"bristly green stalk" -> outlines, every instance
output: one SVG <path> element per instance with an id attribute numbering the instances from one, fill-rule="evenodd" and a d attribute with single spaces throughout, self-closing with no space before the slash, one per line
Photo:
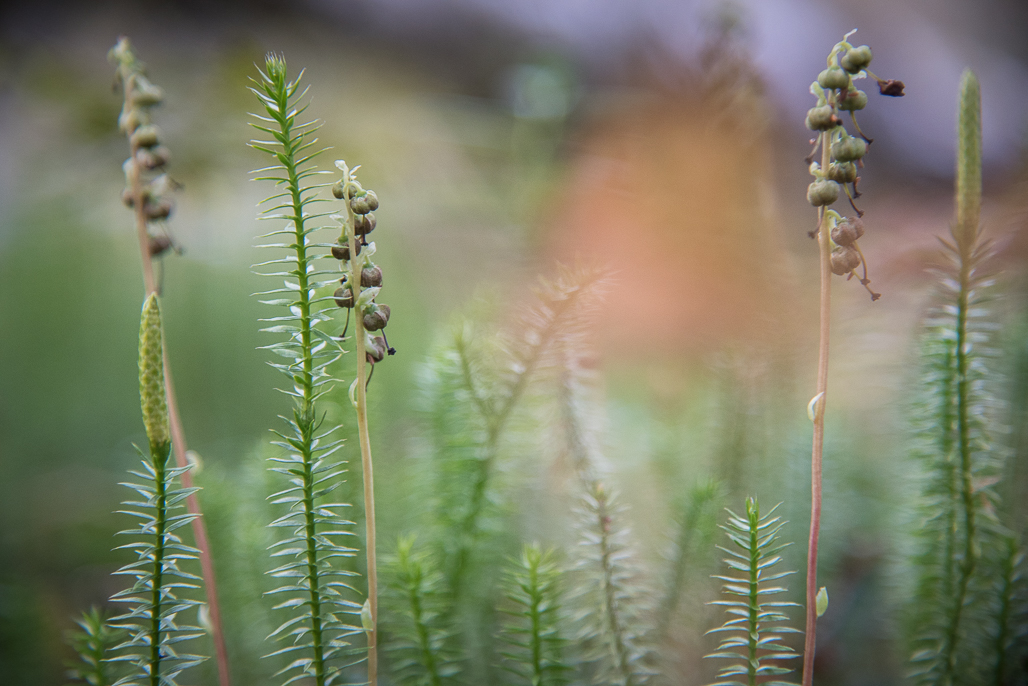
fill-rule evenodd
<path id="1" fill-rule="evenodd" d="M 560 626 L 562 607 L 561 572 L 551 551 L 542 551 L 538 544 L 524 545 L 521 557 L 512 561 L 506 582 L 506 596 L 513 604 L 513 609 L 507 611 L 509 619 L 501 631 L 501 637 L 512 648 L 502 654 L 507 660 L 504 667 L 532 686 L 558 686 L 568 682 L 571 668 L 565 661 L 563 655 L 566 640 Z"/>
<path id="2" fill-rule="evenodd" d="M 1015 664 L 1019 652 L 1024 651 L 1025 633 L 1024 621 L 1028 618 L 1025 607 L 1018 607 L 1024 603 L 1022 586 L 1024 582 L 1023 568 L 1025 558 L 1019 547 L 1016 535 L 1010 533 L 1005 538 L 1005 546 L 1000 559 L 1000 577 L 998 587 L 999 610 L 997 614 L 994 647 L 996 656 L 992 685 L 997 686 L 1004 686 L 1011 683 L 1016 683 L 1011 672 L 1016 669 Z M 1019 640 L 1023 645 L 1016 645 Z"/>
<path id="3" fill-rule="evenodd" d="M 70 636 L 69 640 L 79 657 L 81 663 L 70 667 L 68 674 L 69 678 L 95 686 L 109 686 L 112 682 L 107 661 L 109 653 L 119 640 L 120 632 L 113 629 L 109 624 L 107 613 L 94 606 L 75 621 L 80 628 Z"/>
<path id="4" fill-rule="evenodd" d="M 638 573 L 632 566 L 633 556 L 629 546 L 630 532 L 621 522 L 625 512 L 617 503 L 614 494 L 608 492 L 600 481 L 585 485 L 587 490 L 579 511 L 581 538 L 579 548 L 581 556 L 576 566 L 588 580 L 579 586 L 578 605 L 583 606 L 583 623 L 580 638 L 589 651 L 587 660 L 595 665 L 598 680 L 617 686 L 637 686 L 645 683 L 652 674 L 645 664 L 649 654 L 642 617 L 645 612 L 646 594 L 639 586 Z"/>
<path id="5" fill-rule="evenodd" d="M 794 572 L 768 573 L 782 559 L 777 553 L 789 544 L 777 544 L 777 535 L 786 522 L 772 516 L 777 506 L 761 518 L 757 501 L 753 497 L 746 500 L 746 517 L 741 517 L 729 511 L 728 526 L 722 526 L 735 548 L 718 548 L 730 555 L 724 561 L 737 575 L 715 577 L 724 581 L 723 590 L 730 599 L 714 601 L 710 604 L 723 606 L 732 618 L 708 633 L 726 633 L 715 653 L 707 654 L 706 658 L 725 658 L 737 661 L 721 669 L 715 686 L 755 686 L 760 678 L 787 674 L 793 670 L 779 665 L 780 660 L 796 659 L 800 655 L 782 642 L 782 633 L 800 633 L 787 625 L 769 626 L 774 623 L 790 621 L 781 608 L 800 606 L 793 602 L 764 600 L 766 596 L 786 593 L 784 586 L 767 584 L 778 581 Z M 787 683 L 775 680 L 760 682 L 765 686 L 774 686 Z M 725 679 L 729 677 L 745 677 L 746 682 Z"/>
<path id="6" fill-rule="evenodd" d="M 118 533 L 138 536 L 138 541 L 118 547 L 134 551 L 139 559 L 117 570 L 116 574 L 136 577 L 132 587 L 113 596 L 112 601 L 131 605 L 130 611 L 111 620 L 111 626 L 128 631 L 130 637 L 112 650 L 117 654 L 110 661 L 128 663 L 131 672 L 117 681 L 115 686 L 127 685 L 172 686 L 179 672 L 202 661 L 199 656 L 176 653 L 176 644 L 203 635 L 202 630 L 176 622 L 177 614 L 200 605 L 198 601 L 180 600 L 175 597 L 175 589 L 196 589 L 198 577 L 179 569 L 178 562 L 196 560 L 197 549 L 183 544 L 173 531 L 190 523 L 194 514 L 171 514 L 195 489 L 175 487 L 173 480 L 187 469 L 168 467 L 171 442 L 164 384 L 161 322 L 157 296 L 151 293 L 144 305 L 141 319 L 139 357 L 141 407 L 150 449 L 148 456 L 143 456 L 143 472 L 130 472 L 146 483 L 125 483 L 145 500 L 124 502 L 126 506 L 153 510 L 153 514 L 129 510 L 121 511 L 140 519 L 139 527 Z"/>
<path id="7" fill-rule="evenodd" d="M 343 595 L 356 592 L 344 580 L 355 573 L 335 567 L 338 558 L 354 556 L 355 551 L 336 542 L 336 536 L 352 536 L 351 523 L 335 512 L 345 504 L 326 502 L 326 496 L 341 484 L 342 464 L 328 459 L 341 448 L 342 440 L 332 440 L 336 427 L 322 432 L 316 404 L 332 380 L 327 368 L 342 354 L 338 342 L 316 327 L 320 322 L 332 320 L 322 307 L 329 298 L 315 298 L 315 289 L 332 284 L 334 271 L 316 269 L 315 259 L 325 256 L 315 252 L 311 237 L 318 227 L 309 225 L 323 215 L 309 212 L 319 187 L 308 182 L 318 172 L 311 165 L 317 139 L 310 136 L 317 127 L 314 122 L 298 122 L 307 105 L 301 103 L 300 78 L 289 82 L 285 60 L 270 54 L 253 90 L 267 113 L 252 126 L 273 138 L 269 141 L 252 141 L 250 146 L 274 156 L 278 164 L 258 171 L 258 179 L 274 181 L 283 190 L 265 201 L 272 203 L 261 218 L 287 220 L 287 227 L 267 235 L 287 235 L 292 242 L 265 246 L 289 250 L 290 255 L 256 266 L 283 265 L 293 268 L 269 275 L 285 279 L 285 287 L 261 294 L 290 294 L 286 297 L 262 302 L 288 307 L 289 314 L 264 320 L 273 324 L 262 331 L 289 335 L 287 339 L 265 347 L 290 361 L 271 365 L 289 377 L 293 387 L 282 391 L 295 400 L 288 433 L 275 432 L 281 440 L 274 443 L 287 453 L 272 459 L 274 471 L 288 477 L 289 487 L 271 496 L 273 503 L 288 506 L 288 512 L 269 526 L 291 529 L 291 534 L 274 545 L 275 555 L 293 559 L 268 573 L 289 582 L 272 592 L 288 598 L 275 607 L 293 612 L 270 636 L 293 639 L 291 645 L 271 654 L 290 654 L 296 657 L 282 673 L 292 673 L 286 683 L 309 676 L 317 686 L 337 683 L 346 665 L 341 658 L 349 654 L 347 638 L 361 632 L 360 627 L 341 621 L 340 615 L 358 615 L 361 606 Z"/>
<path id="8" fill-rule="evenodd" d="M 123 201 L 134 210 L 137 237 L 146 296 L 160 292 L 153 265 L 154 259 L 175 246 L 162 226 L 174 208 L 171 195 L 178 185 L 164 172 L 169 158 L 169 151 L 162 143 L 160 130 L 153 124 L 151 111 L 163 101 L 163 91 L 146 78 L 144 65 L 138 60 L 127 38 L 123 36 L 109 53 L 109 60 L 117 65 L 117 77 L 124 94 L 123 108 L 119 118 L 119 127 L 129 140 L 130 156 L 124 165 L 127 186 L 123 193 Z M 222 626 L 216 579 L 205 523 L 197 496 L 192 491 L 185 501 L 188 511 L 196 516 L 191 525 L 199 554 L 208 607 L 220 685 L 230 686 L 231 681 L 226 643 Z M 184 468 L 189 464 L 185 434 L 172 381 L 168 355 L 165 349 L 163 364 L 173 451 L 177 467 Z M 181 473 L 183 485 L 188 489 L 192 489 L 192 476 L 188 470 Z"/>
<path id="9" fill-rule="evenodd" d="M 449 634 L 441 625 L 442 610 L 441 605 L 444 581 L 436 562 L 425 553 L 415 550 L 415 537 L 411 535 L 398 541 L 395 557 L 387 567 L 388 574 L 391 623 L 391 639 L 387 649 L 392 653 L 391 667 L 399 684 L 415 686 L 443 686 L 458 668 L 444 648 Z"/>

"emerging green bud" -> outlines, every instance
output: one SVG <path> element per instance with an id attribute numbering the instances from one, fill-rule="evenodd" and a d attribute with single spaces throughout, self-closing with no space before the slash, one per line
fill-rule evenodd
<path id="1" fill-rule="evenodd" d="M 826 587 L 822 586 L 816 596 L 815 608 L 817 617 L 819 618 L 824 615 L 828 608 L 829 604 L 829 596 Z"/>
<path id="2" fill-rule="evenodd" d="M 839 99 L 837 105 L 840 110 L 849 111 L 856 111 L 864 109 L 866 107 L 868 100 L 866 93 L 864 91 L 851 89 L 845 92 Z"/>
<path id="3" fill-rule="evenodd" d="M 170 441 L 170 430 L 164 378 L 161 317 L 156 294 L 151 294 L 144 303 L 141 317 L 139 347 L 139 374 L 141 405 L 144 425 L 151 446 L 156 447 L 166 446 Z"/>
<path id="4" fill-rule="evenodd" d="M 287 70 L 286 62 L 282 56 L 272 53 L 266 54 L 265 70 L 268 76 L 274 81 L 284 80 L 286 78 Z"/>
<path id="5" fill-rule="evenodd" d="M 849 183 L 854 182 L 857 178 L 857 172 L 856 165 L 851 162 L 846 162 L 842 163 L 831 163 L 829 167 L 827 177 L 831 180 L 840 183 Z"/>
<path id="6" fill-rule="evenodd" d="M 852 246 L 840 246 L 832 250 L 831 257 L 831 269 L 834 274 L 842 276 L 848 274 L 858 267 L 861 262 L 859 254 Z"/>
<path id="7" fill-rule="evenodd" d="M 856 217 L 844 219 L 831 230 L 831 238 L 837 245 L 844 246 L 851 246 L 860 238 L 864 235 L 864 229 L 862 220 Z"/>
<path id="8" fill-rule="evenodd" d="M 808 186 L 807 198 L 809 203 L 815 207 L 831 205 L 838 199 L 840 191 L 839 185 L 833 181 L 824 179 L 820 179 L 815 181 Z"/>
<path id="9" fill-rule="evenodd" d="M 824 89 L 847 89 L 850 83 L 850 78 L 848 74 L 840 68 L 836 67 L 832 67 L 822 71 L 818 77 L 818 82 Z"/>
<path id="10" fill-rule="evenodd" d="M 380 287 L 382 284 L 382 271 L 378 266 L 372 265 L 361 270 L 361 287 L 365 288 L 372 287 Z"/>
<path id="11" fill-rule="evenodd" d="M 855 74 L 864 69 L 869 65 L 872 59 L 872 52 L 868 45 L 863 45 L 849 49 L 839 60 L 839 64 L 843 69 L 851 74 Z"/>
<path id="12" fill-rule="evenodd" d="M 832 156 L 836 161 L 843 162 L 849 162 L 859 160 L 865 155 L 867 147 L 865 142 L 862 139 L 849 136 L 845 136 L 831 145 L 831 151 Z"/>
<path id="13" fill-rule="evenodd" d="M 375 331 L 383 329 L 387 325 L 391 312 L 389 305 L 383 305 L 373 304 L 365 313 L 363 317 L 363 324 L 365 329 L 369 331 Z"/>
<path id="14" fill-rule="evenodd" d="M 137 128 L 130 137 L 130 143 L 136 147 L 145 148 L 151 148 L 157 145 L 159 141 L 159 133 L 157 127 L 152 125 L 145 125 Z"/>
<path id="15" fill-rule="evenodd" d="M 806 125 L 808 129 L 816 131 L 830 130 L 841 124 L 841 120 L 836 116 L 833 108 L 829 105 L 823 105 L 823 106 L 812 108 L 808 111 L 806 119 Z"/>

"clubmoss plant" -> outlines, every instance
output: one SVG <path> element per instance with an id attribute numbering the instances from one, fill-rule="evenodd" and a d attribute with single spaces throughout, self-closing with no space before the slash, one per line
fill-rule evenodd
<path id="1" fill-rule="evenodd" d="M 561 630 L 562 596 L 562 574 L 552 551 L 544 551 L 536 544 L 524 545 L 521 556 L 511 564 L 506 581 L 506 596 L 514 608 L 507 611 L 508 619 L 501 631 L 501 638 L 509 647 L 503 654 L 506 659 L 504 667 L 517 676 L 520 683 L 529 683 L 535 686 L 557 686 L 568 683 L 571 667 L 564 659 L 566 638 Z"/>
<path id="2" fill-rule="evenodd" d="M 123 503 L 131 509 L 122 512 L 139 519 L 138 527 L 120 532 L 134 537 L 135 541 L 118 547 L 135 552 L 137 560 L 122 567 L 115 574 L 135 577 L 134 585 L 113 596 L 111 601 L 130 605 L 127 612 L 112 619 L 110 625 L 129 634 L 127 639 L 113 648 L 111 662 L 126 663 L 129 672 L 114 685 L 173 686 L 179 673 L 203 660 L 201 656 L 177 653 L 178 643 L 203 635 L 202 629 L 177 622 L 177 615 L 201 605 L 198 601 L 176 598 L 177 591 L 196 589 L 199 577 L 182 569 L 179 565 L 196 559 L 197 549 L 184 544 L 174 531 L 189 524 L 195 517 L 193 513 L 173 514 L 193 489 L 176 487 L 175 480 L 190 467 L 174 468 L 169 465 L 171 438 L 164 383 L 161 320 L 156 294 L 151 294 L 144 303 L 140 332 L 139 359 L 141 405 L 149 446 L 149 454 L 141 452 L 143 470 L 130 472 L 143 482 L 124 484 L 144 499 Z"/>
<path id="3" fill-rule="evenodd" d="M 165 171 L 171 154 L 162 141 L 162 134 L 152 120 L 152 109 L 164 102 L 163 90 L 146 79 L 144 64 L 138 60 L 128 39 L 123 35 L 109 53 L 109 60 L 117 66 L 116 78 L 124 93 L 123 109 L 119 117 L 119 127 L 129 140 L 130 156 L 123 166 L 127 182 L 121 198 L 134 212 L 146 296 L 160 292 L 159 280 L 155 277 L 154 259 L 165 254 L 175 246 L 166 229 L 166 221 L 174 209 L 172 194 L 179 186 Z M 231 680 L 215 575 L 206 526 L 197 496 L 192 490 L 185 500 L 188 511 L 196 516 L 191 525 L 200 560 L 219 677 L 220 686 L 230 686 Z M 189 465 L 187 442 L 171 375 L 170 363 L 165 349 L 164 356 L 164 378 L 174 454 L 177 467 L 182 470 Z M 187 469 L 180 474 L 186 489 L 192 489 L 192 474 Z"/>
<path id="4" fill-rule="evenodd" d="M 86 683 L 92 686 L 111 686 L 113 680 L 110 674 L 110 666 L 107 661 L 111 650 L 120 642 L 120 632 L 110 627 L 108 613 L 94 606 L 75 621 L 79 628 L 70 635 L 69 641 L 79 658 L 80 664 L 71 665 L 67 676 L 74 681 Z"/>
<path id="5" fill-rule="evenodd" d="M 289 81 L 285 59 L 270 54 L 252 89 L 268 116 L 258 116 L 254 128 L 270 136 L 272 140 L 251 142 L 251 146 L 274 157 L 277 164 L 257 171 L 257 179 L 273 181 L 282 191 L 267 199 L 262 219 L 285 220 L 288 225 L 266 236 L 286 236 L 288 242 L 264 246 L 287 251 L 287 256 L 262 263 L 259 267 L 282 265 L 288 269 L 268 275 L 285 279 L 284 286 L 261 294 L 277 296 L 263 303 L 287 308 L 288 314 L 264 320 L 272 324 L 263 331 L 288 337 L 265 347 L 288 361 L 271 365 L 289 377 L 291 386 L 282 391 L 294 399 L 287 432 L 275 432 L 286 454 L 271 459 L 274 471 L 286 477 L 289 486 L 271 496 L 273 503 L 286 506 L 288 512 L 270 524 L 288 530 L 288 535 L 273 545 L 275 556 L 290 560 L 268 573 L 285 583 L 271 593 L 283 599 L 276 607 L 291 614 L 271 635 L 291 642 L 274 653 L 296 657 L 284 671 L 287 683 L 307 677 L 319 686 L 339 683 L 352 651 L 348 639 L 363 632 L 360 626 L 345 621 L 346 615 L 359 616 L 361 604 L 347 598 L 357 593 L 346 583 L 355 573 L 339 567 L 340 558 L 352 557 L 356 551 L 339 543 L 340 537 L 352 536 L 351 523 L 337 512 L 348 505 L 330 501 L 329 494 L 340 485 L 344 467 L 332 457 L 343 445 L 334 435 L 337 427 L 323 428 L 317 405 L 333 381 L 328 368 L 343 354 L 338 341 L 318 326 L 332 319 L 327 310 L 331 297 L 316 298 L 316 289 L 332 285 L 335 271 L 318 269 L 315 263 L 321 255 L 312 241 L 318 219 L 326 215 L 311 213 L 319 187 L 309 181 L 319 173 L 313 166 L 316 123 L 299 121 L 306 108 L 299 78 Z"/>
<path id="6" fill-rule="evenodd" d="M 783 634 L 799 632 L 783 623 L 790 620 L 781 609 L 799 606 L 794 602 L 766 600 L 766 596 L 775 596 L 786 592 L 786 587 L 774 584 L 794 572 L 770 573 L 771 568 L 782 560 L 778 553 L 789 544 L 778 544 L 778 535 L 785 522 L 773 515 L 777 506 L 761 517 L 757 500 L 749 497 L 746 502 L 746 517 L 741 517 L 730 511 L 727 525 L 721 527 L 735 546 L 731 548 L 718 547 L 729 555 L 724 561 L 735 575 L 715 577 L 725 582 L 723 588 L 727 599 L 711 602 L 725 608 L 730 617 L 722 626 L 709 632 L 726 634 L 715 652 L 705 657 L 737 661 L 720 669 L 715 686 L 755 686 L 760 678 L 762 684 L 774 686 L 788 682 L 763 679 L 791 673 L 792 669 L 782 666 L 782 661 L 798 658 L 799 654 L 782 642 Z"/>
<path id="7" fill-rule="evenodd" d="M 871 142 L 856 125 L 856 112 L 867 105 L 867 94 L 855 88 L 854 80 L 868 76 L 877 79 L 882 95 L 903 96 L 903 82 L 879 79 L 866 69 L 873 58 L 869 46 L 854 46 L 848 42 L 851 32 L 830 51 L 825 68 L 811 86 L 811 93 L 817 97 L 817 105 L 807 112 L 806 126 L 817 133 L 813 150 L 807 159 L 815 181 L 808 186 L 807 199 L 818 211 L 818 227 L 810 236 L 818 238 L 820 253 L 820 336 L 816 394 L 807 408 L 814 425 L 812 455 L 812 499 L 806 587 L 806 641 L 804 655 L 803 686 L 813 683 L 813 665 L 816 643 L 817 556 L 822 504 L 822 460 L 824 437 L 824 415 L 827 399 L 829 338 L 831 307 L 831 274 L 853 278 L 858 267 L 864 266 L 860 282 L 869 292 L 873 301 L 881 296 L 870 288 L 866 262 L 857 242 L 864 232 L 862 217 L 864 213 L 855 206 L 854 199 L 859 196 L 857 171 Z M 857 217 L 844 218 L 829 207 L 840 198 L 840 189 L 844 191 Z M 848 110 L 858 137 L 849 136 L 839 114 Z M 820 163 L 812 162 L 819 148 L 821 152 Z"/>
<path id="8" fill-rule="evenodd" d="M 963 76 L 960 93 L 956 201 L 956 219 L 949 240 L 942 240 L 950 263 L 943 273 L 940 307 L 928 321 L 925 344 L 924 402 L 920 451 L 927 476 L 923 492 L 928 523 L 921 529 L 922 555 L 918 561 L 919 585 L 915 615 L 915 675 L 922 684 L 1003 684 L 1015 669 L 1013 657 L 1020 649 L 1011 630 L 1023 560 L 1015 536 L 1006 529 L 998 517 L 999 497 L 994 487 L 1003 472 L 1004 453 L 995 438 L 996 406 L 988 344 L 994 327 L 986 303 L 990 282 L 983 268 L 992 251 L 979 226 L 981 199 L 981 128 L 979 83 L 969 70 Z"/>

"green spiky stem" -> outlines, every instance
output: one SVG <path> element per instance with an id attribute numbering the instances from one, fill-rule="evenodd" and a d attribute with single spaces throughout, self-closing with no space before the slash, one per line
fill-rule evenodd
<path id="1" fill-rule="evenodd" d="M 368 597 L 371 619 L 370 628 L 366 630 L 368 646 L 368 681 L 373 686 L 377 683 L 378 662 L 377 652 L 378 591 L 373 466 L 367 415 L 367 365 L 363 314 L 359 309 L 357 302 L 361 291 L 361 273 L 363 261 L 356 258 L 358 252 L 354 224 L 354 214 L 347 198 L 345 203 L 347 214 L 347 229 L 351 271 L 348 276 L 354 300 L 355 328 L 357 367 L 356 409 L 363 478 L 366 533 Z"/>
<path id="2" fill-rule="evenodd" d="M 283 151 L 280 160 L 286 171 L 292 208 L 298 284 L 302 362 L 300 381 L 302 396 L 298 410 L 293 412 L 302 436 L 298 450 L 302 460 L 302 497 L 305 533 L 309 604 L 311 616 L 311 637 L 313 648 L 313 665 L 316 686 L 325 686 L 325 667 L 322 622 L 322 604 L 316 534 L 315 497 L 315 475 L 313 471 L 313 449 L 315 425 L 311 310 L 307 247 L 304 223 L 303 204 L 292 132 L 292 119 L 284 114 L 289 112 L 288 88 L 276 88 L 274 93 L 279 115 L 278 123 L 281 127 Z"/>
<path id="3" fill-rule="evenodd" d="M 758 531 L 760 522 L 759 509 L 755 501 L 751 504 L 747 502 L 747 512 L 749 523 L 749 546 L 750 556 L 749 567 L 748 648 L 748 686 L 755 686 L 759 662 L 757 658 L 757 641 L 759 625 L 760 602 L 759 594 L 760 550 Z"/>
<path id="4" fill-rule="evenodd" d="M 977 513 L 974 493 L 970 419 L 970 392 L 968 342 L 968 311 L 974 253 L 977 245 L 981 197 L 981 145 L 980 94 L 977 78 L 968 69 L 962 77 L 958 123 L 957 199 L 957 220 L 952 232 L 957 245 L 960 264 L 958 278 L 959 289 L 957 307 L 955 353 L 957 372 L 956 402 L 957 446 L 959 453 L 958 481 L 964 528 L 964 549 L 955 592 L 953 611 L 944 638 L 942 650 L 942 683 L 947 685 L 955 682 L 960 629 L 971 580 L 977 566 Z"/>
<path id="5" fill-rule="evenodd" d="M 593 483 L 593 495 L 597 501 L 596 522 L 600 534 L 599 539 L 605 617 L 612 644 L 612 651 L 616 661 L 616 666 L 623 686 L 631 686 L 635 683 L 631 667 L 629 649 L 624 640 L 624 629 L 619 611 L 615 580 L 614 581 L 615 565 L 612 558 L 613 552 L 609 535 L 611 527 L 607 496 L 601 483 Z"/>
<path id="6" fill-rule="evenodd" d="M 406 582 L 406 595 L 417 638 L 417 647 L 421 656 L 421 661 L 429 679 L 430 686 L 442 686 L 435 650 L 433 648 L 428 624 L 426 620 L 423 599 L 424 570 L 416 560 L 412 559 L 413 538 L 401 541 L 398 551 L 398 563 Z"/>
<path id="7" fill-rule="evenodd" d="M 186 498 L 187 511 L 195 516 L 190 524 L 199 554 L 201 573 L 205 587 L 220 686 L 231 686 L 231 675 L 218 598 L 217 585 L 206 525 L 196 492 L 191 491 Z M 146 297 L 159 291 L 154 274 L 145 204 L 146 200 L 142 185 L 141 170 L 137 160 L 138 144 L 131 142 L 131 132 L 126 132 L 130 142 L 130 162 L 127 175 L 133 206 Z M 177 402 L 166 345 L 163 351 L 163 366 L 173 451 L 177 467 L 183 468 L 189 465 L 188 452 L 184 428 Z M 129 77 L 133 71 L 132 65 L 123 62 L 119 66 L 119 75 L 124 88 L 125 104 L 131 103 L 133 98 L 134 81 Z M 193 489 L 193 479 L 190 471 L 183 471 L 180 476 L 184 489 Z"/>
<path id="8" fill-rule="evenodd" d="M 154 527 L 155 544 L 151 588 L 149 644 L 150 645 L 149 678 L 150 686 L 161 686 L 161 614 L 163 583 L 163 569 L 165 562 L 165 542 L 167 523 L 167 463 L 172 447 L 168 442 L 161 444 L 151 443 L 150 448 L 155 474 L 155 503 L 156 515 Z"/>
<path id="9" fill-rule="evenodd" d="M 820 259 L 819 351 L 816 396 L 818 400 L 815 405 L 812 450 L 811 475 L 811 514 L 807 561 L 805 642 L 802 686 L 810 686 L 813 682 L 813 667 L 816 644 L 816 625 L 817 565 L 822 499 L 822 466 L 824 435 L 824 419 L 827 396 L 831 303 L 831 242 L 828 213 L 821 208 L 818 235 Z M 822 142 L 821 169 L 828 170 L 831 161 L 830 150 L 830 132 L 821 132 Z"/>

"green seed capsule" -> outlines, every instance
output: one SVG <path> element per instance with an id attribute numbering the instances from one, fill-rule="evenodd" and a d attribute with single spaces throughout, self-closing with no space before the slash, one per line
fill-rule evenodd
<path id="1" fill-rule="evenodd" d="M 366 198 L 366 196 L 359 196 L 350 199 L 349 203 L 352 210 L 355 214 L 362 215 L 368 214 L 371 210 Z"/>
<path id="2" fill-rule="evenodd" d="M 838 199 L 840 191 L 839 185 L 834 181 L 823 179 L 819 179 L 808 186 L 807 198 L 809 203 L 815 207 L 830 205 Z"/>
<path id="3" fill-rule="evenodd" d="M 842 68 L 851 74 L 855 74 L 864 69 L 869 65 L 872 59 L 872 52 L 868 45 L 863 45 L 849 49 L 840 59 L 839 63 Z"/>
<path id="4" fill-rule="evenodd" d="M 855 181 L 857 177 L 857 172 L 856 165 L 851 162 L 846 162 L 842 163 L 832 163 L 829 167 L 827 177 L 831 180 L 840 183 L 851 183 Z"/>
<path id="5" fill-rule="evenodd" d="M 836 67 L 832 67 L 822 71 L 818 77 L 818 82 L 824 89 L 847 89 L 850 83 L 850 78 L 848 74 L 840 68 Z"/>
<path id="6" fill-rule="evenodd" d="M 838 126 L 841 122 L 830 105 L 819 106 L 808 110 L 806 121 L 806 125 L 808 129 L 816 131 L 822 131 L 829 130 Z"/>
<path id="7" fill-rule="evenodd" d="M 157 127 L 150 125 L 145 125 L 137 128 L 130 137 L 130 143 L 138 147 L 145 148 L 151 148 L 157 145 L 159 141 L 159 133 Z"/>
<path id="8" fill-rule="evenodd" d="M 341 180 L 340 182 L 335 183 L 332 187 L 332 192 L 333 196 L 337 199 L 344 199 L 344 193 L 343 184 Z"/>
<path id="9" fill-rule="evenodd" d="M 865 155 L 867 147 L 865 142 L 862 139 L 846 136 L 832 144 L 831 149 L 832 157 L 836 160 L 842 162 L 849 162 L 859 160 Z"/>
<path id="10" fill-rule="evenodd" d="M 366 200 L 371 211 L 376 211 L 379 207 L 379 201 L 374 191 L 368 190 L 366 196 Z"/>
<path id="11" fill-rule="evenodd" d="M 843 96 L 839 98 L 838 104 L 839 110 L 852 111 L 856 111 L 864 109 L 866 107 L 868 100 L 866 93 L 860 90 L 847 90 Z"/>
<path id="12" fill-rule="evenodd" d="M 841 246 L 834 249 L 831 254 L 831 269 L 834 274 L 842 276 L 850 273 L 860 265 L 860 260 L 859 253 L 853 248 L 849 246 Z"/>

